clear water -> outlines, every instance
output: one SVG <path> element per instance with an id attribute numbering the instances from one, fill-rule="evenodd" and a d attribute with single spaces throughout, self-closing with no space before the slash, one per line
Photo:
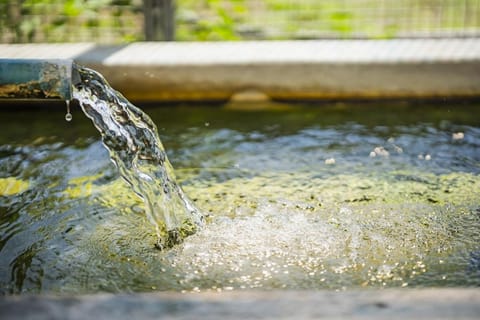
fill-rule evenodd
<path id="1" fill-rule="evenodd" d="M 145 109 L 156 125 L 181 186 L 196 206 L 209 214 L 204 227 L 171 249 L 161 251 L 154 248 L 157 236 L 154 226 L 147 217 L 143 201 L 134 194 L 112 163 L 98 132 L 77 107 L 72 106 L 73 122 L 65 122 L 63 108 L 21 110 L 0 108 L 0 287 L 3 294 L 34 292 L 73 293 L 152 291 L 160 290 L 199 291 L 294 289 L 350 289 L 354 288 L 480 286 L 480 119 L 477 115 L 480 105 L 447 103 L 407 105 L 386 102 L 376 105 L 257 105 L 257 109 L 241 110 L 232 105 L 221 107 L 163 107 Z"/>
<path id="2" fill-rule="evenodd" d="M 162 145 L 155 125 L 147 115 L 128 101 L 119 93 L 112 89 L 101 75 L 93 70 L 77 66 L 80 81 L 74 88 L 73 97 L 79 104 L 83 111 L 92 121 L 101 134 L 103 143 L 108 150 L 112 161 L 118 169 L 121 176 L 129 185 L 134 193 L 143 199 L 146 215 L 155 228 L 158 239 L 155 246 L 160 249 L 169 248 L 179 243 L 187 236 L 194 233 L 196 229 L 202 225 L 204 216 L 192 203 L 177 184 L 173 170 Z M 68 122 L 71 116 L 68 107 L 67 112 Z"/>

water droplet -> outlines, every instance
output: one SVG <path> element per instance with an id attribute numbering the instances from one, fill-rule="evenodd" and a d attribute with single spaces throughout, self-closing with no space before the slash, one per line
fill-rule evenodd
<path id="1" fill-rule="evenodd" d="M 70 101 L 68 100 L 66 100 L 66 104 L 67 112 L 65 116 L 65 120 L 68 122 L 70 122 L 71 121 L 73 117 L 71 113 L 70 112 Z"/>

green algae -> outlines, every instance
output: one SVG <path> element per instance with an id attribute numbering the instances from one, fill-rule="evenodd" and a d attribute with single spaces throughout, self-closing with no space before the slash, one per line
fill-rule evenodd
<path id="1" fill-rule="evenodd" d="M 138 286 L 147 291 L 161 288 L 165 290 L 216 291 L 237 289 L 310 288 L 340 289 L 354 287 L 402 287 L 409 286 L 475 284 L 479 278 L 466 279 L 458 271 L 459 252 L 466 255 L 477 250 L 479 218 L 478 214 L 479 176 L 467 173 L 436 174 L 401 171 L 387 172 L 382 175 L 360 174 L 346 174 L 321 179 L 312 174 L 266 173 L 262 175 L 219 181 L 194 180 L 196 170 L 178 170 L 179 179 L 189 183 L 184 187 L 201 209 L 210 212 L 207 226 L 167 253 L 152 252 L 147 245 L 154 237 L 141 213 L 141 204 L 137 199 L 124 197 L 127 187 L 119 180 L 94 188 L 95 200 L 103 206 L 116 206 L 125 214 L 112 216 L 104 223 L 98 223 L 90 236 L 77 244 L 83 253 L 98 260 L 90 266 L 90 276 L 100 274 L 105 265 L 122 266 L 109 276 L 111 283 L 122 280 L 131 286 Z M 98 283 L 92 282 L 89 290 L 99 290 Z"/>
<path id="2" fill-rule="evenodd" d="M 0 196 L 10 196 L 18 194 L 23 192 L 28 189 L 30 185 L 28 181 L 25 181 L 17 179 L 13 177 L 9 177 L 5 178 L 0 178 Z"/>
<path id="3" fill-rule="evenodd" d="M 240 207 L 250 208 L 254 210 L 259 199 L 267 199 L 271 202 L 294 202 L 310 211 L 316 211 L 327 206 L 333 206 L 347 203 L 352 204 L 372 203 L 393 204 L 413 203 L 417 204 L 462 205 L 468 203 L 475 204 L 480 194 L 480 178 L 476 175 L 462 172 L 437 175 L 418 171 L 395 171 L 375 175 L 371 174 L 341 174 L 329 177 L 317 177 L 310 173 L 296 173 L 293 177 L 289 174 L 282 174 L 276 173 L 248 178 L 237 178 L 218 183 L 204 181 L 184 187 L 198 203 L 201 207 L 226 214 L 232 214 Z"/>

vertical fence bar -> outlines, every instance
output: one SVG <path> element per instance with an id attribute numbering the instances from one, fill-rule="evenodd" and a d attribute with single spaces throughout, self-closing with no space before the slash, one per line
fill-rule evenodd
<path id="1" fill-rule="evenodd" d="M 144 0 L 145 35 L 145 40 L 150 41 L 173 41 L 175 37 L 175 24 L 174 20 L 175 14 L 175 5 L 174 0 Z"/>

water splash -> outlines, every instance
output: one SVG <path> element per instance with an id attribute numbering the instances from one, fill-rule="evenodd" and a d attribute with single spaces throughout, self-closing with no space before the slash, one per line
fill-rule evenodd
<path id="1" fill-rule="evenodd" d="M 173 168 L 168 160 L 155 125 L 149 116 L 133 105 L 119 93 L 110 87 L 106 81 L 99 73 L 89 69 L 76 66 L 80 80 L 74 87 L 73 96 L 79 103 L 84 112 L 93 122 L 96 128 L 100 131 L 104 145 L 108 149 L 111 159 L 118 169 L 123 179 L 127 181 L 135 193 L 143 199 L 147 217 L 154 226 L 158 237 L 157 248 L 161 249 L 170 247 L 181 242 L 183 238 L 195 232 L 198 227 L 202 225 L 204 216 L 191 202 L 176 182 Z"/>

